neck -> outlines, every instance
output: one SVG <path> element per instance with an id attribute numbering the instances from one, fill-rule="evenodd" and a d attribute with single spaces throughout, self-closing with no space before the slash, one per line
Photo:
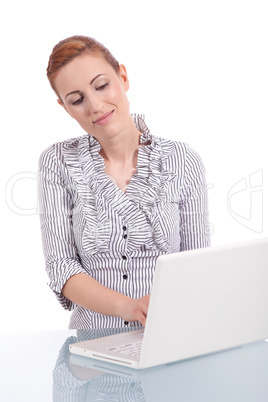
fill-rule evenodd
<path id="1" fill-rule="evenodd" d="M 139 147 L 140 133 L 131 118 L 129 126 L 126 130 L 114 138 L 106 142 L 101 143 L 102 148 L 100 153 L 106 161 L 110 163 L 114 163 L 122 165 L 126 165 L 132 162 L 137 156 L 138 151 Z"/>

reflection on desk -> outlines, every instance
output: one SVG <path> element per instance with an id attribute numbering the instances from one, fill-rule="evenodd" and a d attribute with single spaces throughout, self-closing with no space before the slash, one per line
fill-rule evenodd
<path id="1" fill-rule="evenodd" d="M 70 343 L 107 335 L 119 331 L 114 330 L 78 331 L 71 330 L 67 331 L 5 332 L 0 333 L 0 402 L 82 402 L 90 401 L 129 402 L 268 402 L 268 343 L 264 341 L 254 343 L 235 349 L 162 367 L 156 367 L 144 370 L 137 370 L 118 366 L 79 356 L 70 355 L 68 348 Z"/>
<path id="2" fill-rule="evenodd" d="M 111 401 L 126 402 L 130 401 L 163 402 L 234 402 L 268 402 L 268 343 L 264 341 L 257 342 L 235 349 L 173 364 L 144 370 L 136 370 L 80 356 L 69 354 L 69 344 L 118 332 L 118 330 L 101 330 L 77 331 L 77 336 L 69 337 L 61 348 L 57 362 L 53 372 L 53 402 Z"/>
<path id="3" fill-rule="evenodd" d="M 98 367 L 98 361 L 70 354 L 69 351 L 69 344 L 72 343 L 114 334 L 120 332 L 129 332 L 134 328 L 122 328 L 120 329 L 77 330 L 77 337 L 72 337 L 68 338 L 60 350 L 58 359 L 53 374 L 53 401 L 56 402 L 70 401 L 74 402 L 93 401 L 122 402 L 135 401 L 144 402 L 146 401 L 140 381 L 136 378 L 132 378 L 132 374 L 123 371 L 121 372 L 119 367 L 114 368 L 113 364 L 109 369 L 109 365 Z M 92 366 L 89 365 L 92 361 Z"/>

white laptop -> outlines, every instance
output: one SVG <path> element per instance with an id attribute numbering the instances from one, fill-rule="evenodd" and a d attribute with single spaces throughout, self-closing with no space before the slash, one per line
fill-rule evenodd
<path id="1" fill-rule="evenodd" d="M 160 256 L 157 260 L 156 268 L 148 312 L 146 327 L 135 331 L 127 332 L 73 344 L 69 346 L 70 352 L 76 354 L 129 367 L 142 369 L 208 354 L 263 339 L 268 338 L 268 238 L 183 252 Z"/>

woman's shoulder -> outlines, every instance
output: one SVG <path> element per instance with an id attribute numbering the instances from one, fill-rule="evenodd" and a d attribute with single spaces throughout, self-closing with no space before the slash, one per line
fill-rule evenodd
<path id="1" fill-rule="evenodd" d="M 63 141 L 57 142 L 53 144 L 48 147 L 41 153 L 40 158 L 40 162 L 44 162 L 49 159 L 49 160 L 54 159 L 60 159 L 67 153 L 76 155 L 81 144 L 85 142 L 88 138 L 88 134 L 85 135 L 81 136 L 67 139 Z"/>
<path id="2" fill-rule="evenodd" d="M 84 140 L 88 138 L 88 134 L 81 136 L 67 139 L 59 142 L 57 142 L 51 145 L 43 151 L 43 153 L 47 153 L 59 151 L 62 151 L 66 149 L 72 149 L 74 150 L 78 148 L 80 143 L 84 141 Z"/>
<path id="3" fill-rule="evenodd" d="M 158 146 L 161 150 L 162 158 L 165 162 L 166 166 L 176 170 L 176 166 L 185 170 L 194 170 L 203 171 L 204 167 L 202 159 L 198 152 L 193 148 L 186 142 L 182 141 L 167 139 L 166 138 L 153 136 L 153 140 Z"/>
<path id="4" fill-rule="evenodd" d="M 178 140 L 173 140 L 158 136 L 153 135 L 152 138 L 153 145 L 157 147 L 157 146 L 161 148 L 163 155 L 165 155 L 170 158 L 178 158 L 182 160 L 186 159 L 188 154 L 192 152 L 195 153 L 195 151 L 190 147 L 188 143 Z"/>

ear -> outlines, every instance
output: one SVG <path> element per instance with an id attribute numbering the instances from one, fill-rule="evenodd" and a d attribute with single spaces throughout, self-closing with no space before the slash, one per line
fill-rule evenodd
<path id="1" fill-rule="evenodd" d="M 121 64 L 120 63 L 119 70 L 119 76 L 122 82 L 124 88 L 126 92 L 128 91 L 129 87 L 129 81 L 125 65 Z"/>
<path id="2" fill-rule="evenodd" d="M 65 108 L 64 104 L 63 103 L 61 100 L 62 99 L 57 99 L 58 104 Z"/>

